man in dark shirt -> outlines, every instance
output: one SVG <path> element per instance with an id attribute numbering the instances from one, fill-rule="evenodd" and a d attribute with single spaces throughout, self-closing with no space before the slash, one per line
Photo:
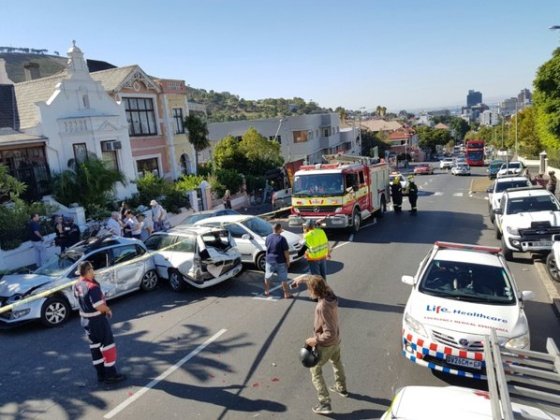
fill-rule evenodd
<path id="1" fill-rule="evenodd" d="M 28 224 L 29 235 L 29 239 L 31 242 L 35 251 L 35 261 L 38 268 L 45 262 L 45 252 L 44 239 L 41 233 L 41 229 L 40 220 L 39 214 L 35 213 L 31 215 L 30 220 Z"/>
<path id="2" fill-rule="evenodd" d="M 287 241 L 281 234 L 282 232 L 282 224 L 276 223 L 273 229 L 273 233 L 267 236 L 265 243 L 266 247 L 266 260 L 264 286 L 265 289 L 264 294 L 269 297 L 270 292 L 271 278 L 275 272 L 280 282 L 281 282 L 284 293 L 284 298 L 292 298 L 287 284 L 288 270 L 290 263 L 289 247 Z"/>

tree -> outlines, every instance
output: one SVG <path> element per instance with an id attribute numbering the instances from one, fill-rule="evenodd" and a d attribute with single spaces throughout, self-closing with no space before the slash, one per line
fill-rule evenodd
<path id="1" fill-rule="evenodd" d="M 242 174 L 247 166 L 247 158 L 241 151 L 239 147 L 239 141 L 232 136 L 228 136 L 220 140 L 214 149 L 213 156 L 215 166 L 219 169 L 230 169 L 237 168 Z"/>
<path id="2" fill-rule="evenodd" d="M 255 174 L 262 174 L 267 170 L 281 166 L 284 162 L 281 155 L 280 144 L 274 140 L 269 140 L 262 136 L 255 128 L 251 127 L 245 132 L 239 145 L 239 151 L 246 157 L 248 165 L 248 173 Z"/>
<path id="3" fill-rule="evenodd" d="M 384 141 L 379 135 L 373 132 L 366 130 L 362 130 L 362 135 L 361 156 L 372 156 L 372 150 L 374 147 L 378 147 L 378 152 L 380 157 L 384 156 L 386 150 L 390 150 L 390 145 Z"/>
<path id="4" fill-rule="evenodd" d="M 112 194 L 114 186 L 117 182 L 125 183 L 126 178 L 122 172 L 107 167 L 103 161 L 93 157 L 89 157 L 86 161 L 79 163 L 73 163 L 71 168 L 64 171 L 53 176 L 52 182 L 55 199 L 65 205 L 68 205 L 76 202 L 83 206 L 89 214 L 106 205 L 112 200 Z"/>
<path id="5" fill-rule="evenodd" d="M 189 134 L 189 141 L 193 146 L 195 150 L 195 167 L 198 171 L 198 153 L 203 150 L 209 147 L 210 145 L 208 138 L 208 130 L 206 122 L 201 118 L 194 114 L 191 114 L 185 118 L 184 123 L 184 127 L 188 130 Z"/>
<path id="6" fill-rule="evenodd" d="M 429 150 L 430 153 L 434 153 L 437 145 L 443 146 L 450 142 L 452 139 L 451 135 L 449 131 L 444 129 L 436 129 L 429 127 L 421 126 L 416 128 L 419 141 L 419 145 L 422 149 Z"/>
<path id="7" fill-rule="evenodd" d="M 462 142 L 467 132 L 469 131 L 470 127 L 469 123 L 463 119 L 459 117 L 451 117 L 449 121 L 449 126 L 453 131 L 455 135 L 455 139 L 460 142 Z"/>
<path id="8" fill-rule="evenodd" d="M 534 107 L 528 107 L 517 114 L 514 118 L 519 118 L 518 127 L 517 125 L 518 133 L 519 149 L 524 154 L 530 157 L 536 157 L 543 149 L 537 129 L 536 122 L 536 113 Z"/>
<path id="9" fill-rule="evenodd" d="M 27 190 L 27 185 L 9 174 L 7 166 L 0 164 L 0 201 L 4 201 L 8 199 L 13 199 L 18 197 Z"/>
<path id="10" fill-rule="evenodd" d="M 536 113 L 536 126 L 541 142 L 546 147 L 549 154 L 560 149 L 560 48 L 554 51 L 551 59 L 545 63 L 538 69 L 536 77 L 533 83 L 534 89 L 533 99 Z"/>

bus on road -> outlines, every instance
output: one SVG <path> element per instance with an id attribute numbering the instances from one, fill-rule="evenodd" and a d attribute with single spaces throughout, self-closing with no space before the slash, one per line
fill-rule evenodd
<path id="1" fill-rule="evenodd" d="M 465 154 L 468 166 L 484 166 L 484 150 L 485 144 L 484 140 L 477 139 L 479 140 L 466 140 Z"/>

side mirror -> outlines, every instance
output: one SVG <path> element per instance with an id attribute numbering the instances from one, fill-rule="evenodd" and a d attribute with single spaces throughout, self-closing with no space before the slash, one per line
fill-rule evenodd
<path id="1" fill-rule="evenodd" d="M 414 277 L 412 276 L 407 275 L 403 275 L 401 279 L 402 283 L 412 286 L 415 284 Z"/>
<path id="2" fill-rule="evenodd" d="M 502 209 L 500 208 L 496 209 L 494 211 L 495 214 L 499 214 L 499 215 L 503 214 Z"/>
<path id="3" fill-rule="evenodd" d="M 556 235 L 552 235 L 552 240 L 555 241 L 560 241 L 560 234 L 554 234 Z"/>
<path id="4" fill-rule="evenodd" d="M 251 240 L 253 239 L 251 235 L 246 233 L 247 234 L 243 234 L 241 238 L 247 240 Z"/>
<path id="5" fill-rule="evenodd" d="M 535 299 L 535 293 L 532 291 L 528 291 L 526 290 L 521 292 L 521 300 L 524 301 L 530 301 Z"/>
<path id="6" fill-rule="evenodd" d="M 492 193 L 493 192 L 493 188 L 492 187 L 488 187 L 486 191 L 488 193 Z"/>

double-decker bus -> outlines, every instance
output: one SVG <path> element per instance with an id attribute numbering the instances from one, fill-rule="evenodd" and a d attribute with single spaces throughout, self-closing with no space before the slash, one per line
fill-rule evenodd
<path id="1" fill-rule="evenodd" d="M 484 148 L 485 144 L 484 140 L 476 139 L 478 140 L 467 140 L 465 143 L 465 153 L 467 164 L 470 166 L 484 166 Z"/>

